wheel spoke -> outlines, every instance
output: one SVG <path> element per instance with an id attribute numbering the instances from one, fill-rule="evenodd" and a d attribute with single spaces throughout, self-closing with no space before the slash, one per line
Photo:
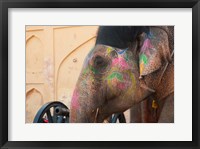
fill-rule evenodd
<path id="1" fill-rule="evenodd" d="M 53 119 L 51 115 L 50 109 L 46 112 L 49 123 L 53 123 Z"/>
<path id="2" fill-rule="evenodd" d="M 117 119 L 119 122 L 120 123 L 126 123 L 126 121 L 125 117 L 123 113 L 115 113 L 117 114 L 113 114 L 110 118 L 110 123 L 117 123 Z"/>
<path id="3" fill-rule="evenodd" d="M 56 122 L 57 121 L 57 117 L 55 113 L 55 107 L 53 107 L 53 122 Z"/>

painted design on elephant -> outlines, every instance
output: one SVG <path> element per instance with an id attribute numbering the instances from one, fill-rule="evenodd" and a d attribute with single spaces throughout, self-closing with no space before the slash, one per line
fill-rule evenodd
<path id="1" fill-rule="evenodd" d="M 107 80 L 111 80 L 116 78 L 117 80 L 122 81 L 123 81 L 123 77 L 121 73 L 117 72 L 114 72 L 108 76 L 107 79 Z"/>
<path id="2" fill-rule="evenodd" d="M 89 66 L 89 68 L 92 72 L 94 74 L 98 74 L 100 72 L 98 70 L 91 66 Z"/>
<path id="3" fill-rule="evenodd" d="M 130 66 L 129 66 L 128 62 L 130 58 L 130 56 L 127 52 L 128 48 L 124 49 L 120 49 L 109 47 L 108 47 L 106 51 L 107 51 L 107 54 L 109 54 L 114 50 L 117 54 L 118 56 L 116 58 L 112 58 L 111 69 L 110 71 L 113 73 L 109 74 L 106 78 L 104 78 L 107 82 L 110 89 L 114 91 L 117 88 L 121 90 L 127 90 L 130 86 L 133 90 L 133 87 L 131 86 L 135 86 L 135 78 L 132 73 L 129 73 Z M 120 72 L 118 71 L 119 69 L 120 71 Z"/>
<path id="4" fill-rule="evenodd" d="M 126 88 L 126 84 L 122 81 L 123 79 L 123 78 L 122 74 L 118 73 L 114 73 L 110 75 L 107 80 L 108 85 L 111 90 L 115 91 L 115 88 L 117 88 L 121 90 L 124 90 Z"/>
<path id="5" fill-rule="evenodd" d="M 129 62 L 129 60 L 131 56 L 132 53 L 129 53 L 128 55 L 127 51 L 124 55 L 124 60 L 125 58 L 126 62 Z"/>
<path id="6" fill-rule="evenodd" d="M 156 38 L 152 33 L 150 30 L 147 35 L 147 38 L 152 39 L 156 39 Z"/>
<path id="7" fill-rule="evenodd" d="M 86 67 L 83 71 L 83 75 L 87 74 L 89 71 L 89 67 Z"/>
<path id="8" fill-rule="evenodd" d="M 148 38 L 146 38 L 141 49 L 142 52 L 148 52 L 146 53 L 150 54 L 149 51 L 149 49 L 155 50 L 154 46 L 152 45 L 150 39 Z"/>
<path id="9" fill-rule="evenodd" d="M 145 53 L 141 54 L 139 58 L 140 64 L 140 73 L 141 75 L 144 70 L 145 65 L 148 63 L 148 59 L 146 55 L 144 54 Z"/>
<path id="10" fill-rule="evenodd" d="M 128 48 L 124 49 L 114 48 L 109 46 L 105 46 L 107 47 L 106 54 L 109 55 L 110 55 L 111 52 L 114 51 L 119 55 L 123 55 L 125 53 L 127 53 L 125 52 L 129 49 Z"/>
<path id="11" fill-rule="evenodd" d="M 72 97 L 72 99 L 71 103 L 72 101 L 71 105 L 73 108 L 74 109 L 78 109 L 79 107 L 79 101 L 78 103 L 79 95 L 77 89 L 75 89 Z"/>
<path id="12" fill-rule="evenodd" d="M 129 73 L 130 66 L 129 66 L 128 62 L 130 58 L 130 57 L 127 52 L 128 48 L 126 49 L 117 49 L 109 46 L 105 46 L 106 48 L 106 55 L 111 57 L 110 58 L 112 59 L 110 70 L 112 73 L 107 76 L 104 77 L 103 80 L 107 81 L 109 87 L 114 90 L 117 88 L 121 90 L 127 90 L 129 86 L 130 87 L 133 89 L 132 85 L 133 86 L 135 86 L 135 79 L 132 73 Z M 94 74 L 96 74 L 100 73 L 99 71 L 92 66 L 90 65 L 89 65 L 84 69 L 83 74 L 83 80 L 85 76 L 91 72 Z M 85 80 L 90 80 L 90 81 L 91 82 L 86 82 L 84 80 L 81 86 L 83 87 L 87 85 L 85 84 L 91 84 L 92 81 L 91 81 L 92 78 L 88 78 Z M 109 54 L 113 51 L 115 51 L 116 52 L 118 56 L 116 58 L 112 58 L 112 55 Z M 120 72 L 118 71 L 119 69 L 120 71 Z"/>
<path id="13" fill-rule="evenodd" d="M 127 90 L 128 88 L 132 89 L 129 91 L 134 90 L 135 90 L 136 84 L 135 78 L 133 73 L 130 72 L 132 71 L 127 70 L 129 71 L 126 71 L 122 73 L 118 72 L 114 72 L 107 77 L 106 79 L 108 83 L 108 85 L 111 90 L 115 90 L 116 87 L 121 90 Z"/>
<path id="14" fill-rule="evenodd" d="M 128 49 L 128 48 L 124 49 L 115 49 L 115 50 L 119 55 L 123 55 Z"/>
<path id="15" fill-rule="evenodd" d="M 106 51 L 107 55 L 111 55 L 110 54 L 113 50 L 114 52 L 114 48 L 108 46 L 108 48 L 106 45 L 107 49 Z"/>
<path id="16" fill-rule="evenodd" d="M 127 75 L 130 79 L 131 80 L 126 82 L 126 83 L 128 86 L 127 95 L 132 95 L 136 88 L 136 80 L 134 75 L 130 70 L 129 72 L 128 70 Z"/>
<path id="17" fill-rule="evenodd" d="M 109 54 L 113 51 L 115 51 L 118 55 L 118 57 L 113 59 L 112 62 L 112 67 L 118 67 L 122 69 L 122 70 L 130 68 L 129 67 L 127 63 L 129 61 L 129 57 L 127 53 L 125 52 L 129 49 L 128 48 L 124 49 L 117 49 L 109 46 L 105 46 L 106 48 L 106 55 L 108 56 L 112 56 Z M 84 67 L 83 74 L 84 75 L 85 75 L 89 73 L 90 73 L 90 70 L 93 74 L 97 74 L 100 73 L 99 70 L 88 64 L 89 60 L 91 56 L 90 56 L 94 50 L 94 48 L 89 52 L 91 53 L 87 56 L 85 61 L 84 64 L 83 69 Z"/>
<path id="18" fill-rule="evenodd" d="M 140 74 L 142 74 L 144 70 L 146 64 L 147 65 L 149 62 L 149 57 L 151 56 L 151 52 L 155 50 L 156 50 L 152 44 L 150 39 L 148 38 L 146 38 L 144 42 L 142 47 L 141 48 L 141 53 L 139 57 L 140 69 Z M 152 34 L 151 36 L 153 36 Z"/>
<path id="19" fill-rule="evenodd" d="M 89 65 L 89 66 L 84 69 L 83 74 L 84 75 L 90 72 L 90 71 L 94 74 L 98 74 L 100 72 L 98 70 L 93 67 Z"/>
<path id="20" fill-rule="evenodd" d="M 129 66 L 123 57 L 119 56 L 118 58 L 114 58 L 112 61 L 112 67 L 119 67 L 124 70 L 124 69 L 128 69 L 129 67 Z"/>

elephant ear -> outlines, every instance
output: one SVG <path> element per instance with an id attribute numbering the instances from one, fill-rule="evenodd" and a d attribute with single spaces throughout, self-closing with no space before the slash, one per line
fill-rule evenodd
<path id="1" fill-rule="evenodd" d="M 140 43 L 139 56 L 139 63 L 140 73 L 140 77 L 147 75 L 154 72 L 159 69 L 160 69 L 164 61 L 169 61 L 170 59 L 170 51 L 169 46 L 168 35 L 166 31 L 161 28 L 157 27 L 151 27 L 149 33 L 144 33 L 140 35 L 139 39 L 141 44 Z"/>

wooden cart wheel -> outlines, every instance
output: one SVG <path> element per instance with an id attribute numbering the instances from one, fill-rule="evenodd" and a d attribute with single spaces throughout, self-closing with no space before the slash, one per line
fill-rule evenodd
<path id="1" fill-rule="evenodd" d="M 69 110 L 67 106 L 60 102 L 56 101 L 54 102 L 49 102 L 45 104 L 40 108 L 35 117 L 33 123 L 69 123 Z"/>
<path id="2" fill-rule="evenodd" d="M 125 118 L 124 113 L 115 113 L 117 114 L 113 114 L 110 119 L 110 123 L 117 123 L 117 119 L 119 123 L 126 123 L 126 119 Z"/>

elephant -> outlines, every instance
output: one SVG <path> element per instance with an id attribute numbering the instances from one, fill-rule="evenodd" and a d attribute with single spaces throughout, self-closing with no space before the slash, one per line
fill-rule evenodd
<path id="1" fill-rule="evenodd" d="M 95 46 L 89 53 L 85 59 L 83 66 L 73 93 L 70 108 L 70 123 L 102 123 L 114 113 L 123 112 L 131 108 L 131 122 L 174 123 L 174 26 L 100 26 L 98 30 Z"/>

